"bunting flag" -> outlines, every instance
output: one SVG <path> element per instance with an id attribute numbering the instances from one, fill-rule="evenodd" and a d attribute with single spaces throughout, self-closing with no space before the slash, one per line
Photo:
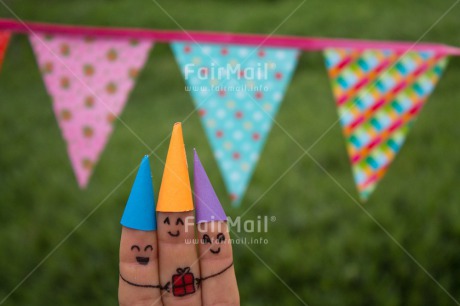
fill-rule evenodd
<path id="1" fill-rule="evenodd" d="M 367 200 L 379 181 L 384 175 L 393 159 L 402 146 L 408 132 L 428 97 L 436 85 L 447 63 L 447 58 L 445 54 L 428 51 L 413 51 L 405 53 L 386 50 L 374 50 L 358 51 L 351 49 L 325 49 L 325 55 L 326 65 L 332 84 L 333 93 L 335 97 L 348 152 L 352 166 L 355 181 L 360 197 L 363 201 Z"/>
<path id="2" fill-rule="evenodd" d="M 374 190 L 405 141 L 408 132 L 446 67 L 448 56 L 460 56 L 460 48 L 439 43 L 420 43 L 358 40 L 212 32 L 94 27 L 27 22 L 0 18 L 0 68 L 12 33 L 29 35 L 47 89 L 52 98 L 52 105 L 64 138 L 69 156 L 80 187 L 85 187 L 113 129 L 113 122 L 121 113 L 139 72 L 143 67 L 154 42 L 170 43 L 186 83 L 185 90 L 190 91 L 233 204 L 239 204 L 245 192 L 296 66 L 300 51 L 323 51 L 330 77 L 355 181 L 361 200 L 366 201 Z"/>
<path id="3" fill-rule="evenodd" d="M 186 90 L 190 91 L 222 174 L 232 202 L 237 205 L 245 191 L 277 112 L 296 65 L 299 53 L 297 49 L 266 48 L 232 45 L 175 43 L 171 44 L 174 53 L 179 66 L 186 80 Z"/>
<path id="4" fill-rule="evenodd" d="M 67 145 L 67 149 L 78 183 L 81 188 L 85 187 L 113 129 L 113 122 L 121 113 L 136 79 L 146 60 L 153 43 L 149 41 L 141 41 L 125 39 L 105 38 L 95 38 L 84 36 L 54 36 L 42 34 L 31 34 L 30 40 L 48 92 L 52 98 L 54 112 Z"/>
<path id="5" fill-rule="evenodd" d="M 10 32 L 1 32 L 0 30 L 0 70 L 1 72 L 2 62 L 3 64 L 4 55 L 8 46 L 9 41 L 11 36 Z"/>

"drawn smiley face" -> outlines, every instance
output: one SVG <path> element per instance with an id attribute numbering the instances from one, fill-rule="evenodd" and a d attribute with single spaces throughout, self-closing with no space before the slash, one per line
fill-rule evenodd
<path id="1" fill-rule="evenodd" d="M 167 233 L 172 237 L 178 237 L 180 234 L 179 225 L 180 225 L 184 226 L 184 222 L 183 222 L 182 218 L 178 217 L 175 222 L 175 230 L 169 230 Z M 170 216 L 166 217 L 163 223 L 169 225 L 171 225 L 171 222 L 169 217 Z"/>
<path id="2" fill-rule="evenodd" d="M 152 245 L 149 244 L 144 247 L 142 252 L 140 247 L 137 245 L 132 245 L 131 247 L 131 251 L 135 252 L 135 254 L 143 255 L 144 256 L 136 256 L 136 261 L 141 265 L 146 265 L 149 263 L 150 259 L 150 257 L 145 255 L 148 255 L 149 251 L 150 253 L 154 250 L 153 249 Z"/>
<path id="3" fill-rule="evenodd" d="M 224 242 L 225 240 L 225 236 L 222 232 L 218 233 L 215 240 L 217 244 L 220 244 Z M 204 234 L 202 239 L 204 244 L 213 244 L 213 243 L 209 235 L 208 234 Z M 216 255 L 220 253 L 221 249 L 220 245 L 216 248 L 214 248 L 210 247 L 209 249 L 211 253 Z"/>
<path id="4" fill-rule="evenodd" d="M 182 218 L 179 217 L 176 219 L 175 226 L 175 230 L 169 230 L 168 232 L 169 236 L 174 237 L 179 237 L 180 233 L 179 226 L 180 225 L 184 226 L 184 220 L 183 222 Z M 163 222 L 164 224 L 171 225 L 171 220 L 170 222 L 169 217 L 166 217 L 164 221 Z"/>

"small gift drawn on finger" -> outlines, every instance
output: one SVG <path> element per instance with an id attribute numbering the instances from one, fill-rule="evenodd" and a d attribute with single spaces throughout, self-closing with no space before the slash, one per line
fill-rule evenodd
<path id="1" fill-rule="evenodd" d="M 190 267 L 186 267 L 184 268 L 177 268 L 177 274 L 172 275 L 172 292 L 174 296 L 180 297 L 191 294 L 195 293 L 196 289 L 195 287 L 196 281 L 194 274 L 190 271 Z"/>

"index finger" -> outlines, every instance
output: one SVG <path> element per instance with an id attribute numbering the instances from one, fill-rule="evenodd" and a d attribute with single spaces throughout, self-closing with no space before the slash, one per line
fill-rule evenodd
<path id="1" fill-rule="evenodd" d="M 119 285 L 118 296 L 120 305 L 162 305 L 161 296 L 162 287 L 160 284 L 158 273 L 158 255 L 156 231 L 141 231 L 123 227 L 122 232 L 120 246 L 120 262 Z"/>
<path id="2" fill-rule="evenodd" d="M 121 221 L 122 226 L 122 231 L 120 245 L 120 258 L 119 289 L 118 293 L 120 305 L 162 305 L 161 296 L 162 287 L 159 282 L 158 269 L 158 255 L 155 212 L 153 189 L 148 157 L 146 156 L 142 161 L 137 175 Z"/>

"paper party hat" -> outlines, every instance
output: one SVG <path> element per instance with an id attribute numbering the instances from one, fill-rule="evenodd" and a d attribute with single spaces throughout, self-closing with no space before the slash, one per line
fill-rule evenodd
<path id="1" fill-rule="evenodd" d="M 181 123 L 175 123 L 171 138 L 165 166 L 156 210 L 160 212 L 181 212 L 193 210 L 193 206 L 190 183 L 187 164 L 185 149 L 182 133 L 182 128 Z"/>
<path id="2" fill-rule="evenodd" d="M 121 220 L 121 224 L 126 227 L 138 230 L 147 231 L 157 230 L 153 188 L 152 179 L 148 156 L 146 155 L 142 160 L 127 203 Z"/>
<path id="3" fill-rule="evenodd" d="M 207 175 L 203 167 L 195 149 L 194 151 L 194 190 L 196 213 L 196 223 L 201 223 L 213 221 L 227 221 L 226 215 L 217 196 Z"/>

